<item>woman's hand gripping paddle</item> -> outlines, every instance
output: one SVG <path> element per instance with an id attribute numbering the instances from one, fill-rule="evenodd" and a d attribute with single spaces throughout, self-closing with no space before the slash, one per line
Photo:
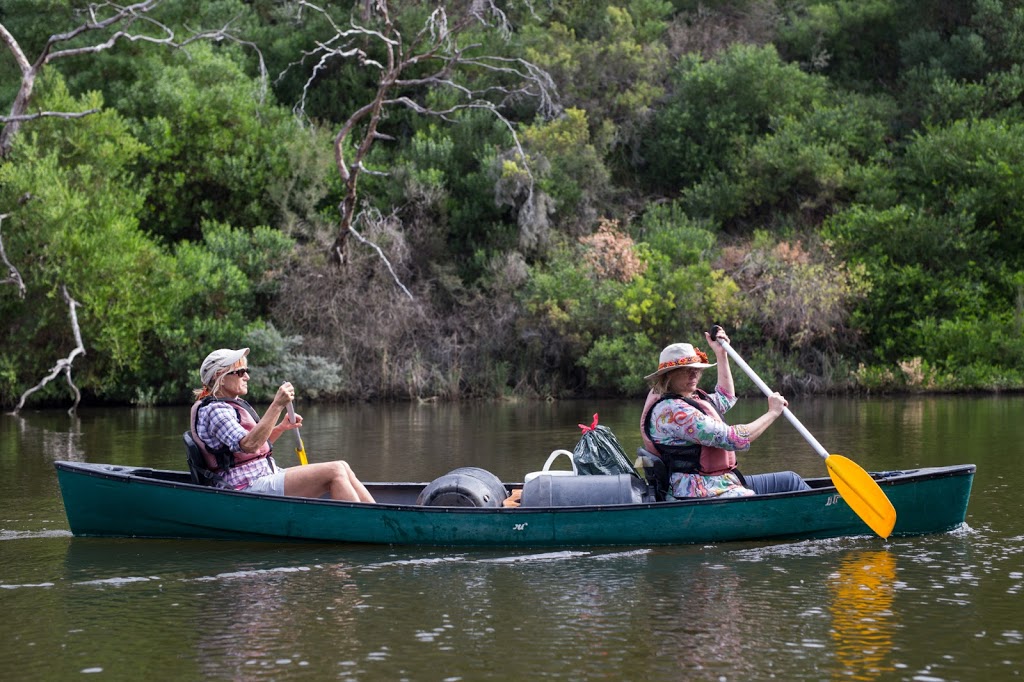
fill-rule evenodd
<path id="1" fill-rule="evenodd" d="M 297 427 L 295 431 L 298 442 L 298 446 L 295 450 L 301 465 L 307 465 L 308 463 L 307 457 L 299 429 Z M 295 423 L 295 413 L 293 403 L 289 401 L 287 408 L 289 420 L 293 423 Z"/>
<path id="2" fill-rule="evenodd" d="M 832 481 L 839 493 L 855 513 L 876 533 L 883 538 L 887 538 L 893 530 L 896 519 L 896 512 L 892 504 L 877 483 L 864 469 L 848 458 L 835 454 L 829 454 L 791 412 L 788 408 L 784 408 L 783 413 L 803 437 L 824 460 Z M 748 376 L 767 397 L 773 392 L 757 375 L 728 343 L 717 338 L 734 362 L 741 367 Z M 712 328 L 712 335 L 714 339 L 720 327 Z"/>

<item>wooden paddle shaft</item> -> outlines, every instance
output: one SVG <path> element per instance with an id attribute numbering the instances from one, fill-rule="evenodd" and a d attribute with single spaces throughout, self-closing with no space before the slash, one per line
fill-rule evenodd
<path id="1" fill-rule="evenodd" d="M 767 396 L 771 396 L 773 392 L 726 341 L 717 339 L 726 350 L 732 360 L 743 369 L 748 376 L 760 389 Z M 826 460 L 830 455 L 817 440 L 802 424 L 788 408 L 784 408 L 783 413 L 790 422 L 819 455 Z"/>

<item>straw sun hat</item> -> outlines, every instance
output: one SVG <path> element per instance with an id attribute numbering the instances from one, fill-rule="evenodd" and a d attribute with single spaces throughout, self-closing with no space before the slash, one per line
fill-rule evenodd
<path id="1" fill-rule="evenodd" d="M 658 370 L 644 378 L 648 380 L 671 371 L 685 367 L 704 369 L 716 366 L 717 363 L 707 363 L 708 357 L 704 352 L 687 343 L 674 343 L 664 348 L 659 357 Z"/>

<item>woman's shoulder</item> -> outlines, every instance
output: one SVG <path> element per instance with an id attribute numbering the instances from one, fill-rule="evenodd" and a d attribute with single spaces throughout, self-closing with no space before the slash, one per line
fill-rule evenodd
<path id="1" fill-rule="evenodd" d="M 682 396 L 673 394 L 671 395 L 665 394 L 652 408 L 652 412 L 656 413 L 686 411 L 699 411 L 695 405 Z"/>
<path id="2" fill-rule="evenodd" d="M 232 413 L 236 413 L 236 408 L 232 405 L 232 401 L 222 398 L 209 398 L 200 402 L 197 408 L 197 414 L 210 415 L 226 411 Z"/>

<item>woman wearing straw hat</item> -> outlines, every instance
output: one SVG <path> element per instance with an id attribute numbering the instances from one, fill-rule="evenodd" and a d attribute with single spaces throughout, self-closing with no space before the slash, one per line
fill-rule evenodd
<path id="1" fill-rule="evenodd" d="M 668 493 L 675 498 L 712 497 L 737 497 L 809 489 L 806 483 L 793 471 L 743 476 L 737 468 L 735 452 L 746 450 L 781 415 L 788 402 L 777 392 L 769 396 L 767 412 L 748 424 L 729 426 L 722 417 L 737 401 L 727 352 L 718 340 L 730 341 L 724 330 L 719 329 L 715 338 L 705 331 L 705 338 L 716 356 L 717 363 L 708 363 L 708 355 L 690 344 L 674 342 L 661 352 L 657 371 L 645 377 L 651 386 L 641 417 L 641 434 L 645 450 L 663 460 L 668 471 Z M 709 394 L 697 387 L 704 369 L 718 366 L 716 391 Z"/>
<path id="2" fill-rule="evenodd" d="M 374 503 L 374 499 L 345 461 L 324 462 L 283 469 L 277 467 L 271 456 L 272 445 L 283 432 L 300 427 L 303 419 L 297 414 L 294 421 L 281 418 L 294 397 L 294 387 L 287 381 L 279 387 L 271 404 L 261 419 L 250 405 L 241 398 L 248 392 L 249 371 L 247 360 L 249 348 L 215 350 L 206 357 L 199 370 L 203 387 L 195 391 L 196 401 L 192 408 L 190 421 L 192 436 L 218 486 L 268 494 L 308 497 L 329 496 L 334 499 Z"/>

